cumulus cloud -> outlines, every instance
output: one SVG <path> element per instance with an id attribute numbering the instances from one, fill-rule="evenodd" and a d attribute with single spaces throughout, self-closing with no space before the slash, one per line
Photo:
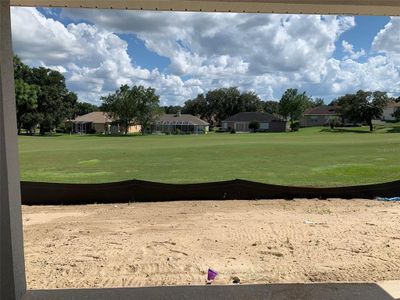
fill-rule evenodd
<path id="1" fill-rule="evenodd" d="M 34 64 L 38 64 L 40 55 L 45 60 L 47 64 L 52 65 L 63 64 L 68 63 L 71 56 L 79 56 L 84 54 L 84 50 L 79 43 L 74 35 L 68 31 L 66 27 L 61 23 L 50 18 L 46 18 L 35 9 L 31 8 L 12 8 L 13 47 L 15 52 L 21 55 L 25 59 L 27 63 Z"/>
<path id="2" fill-rule="evenodd" d="M 366 56 L 366 53 L 364 49 L 362 49 L 359 51 L 355 51 L 354 49 L 354 45 L 351 44 L 345 40 L 343 40 L 342 43 L 343 52 L 346 54 L 344 58 L 347 59 L 357 60 L 362 57 Z"/>
<path id="3" fill-rule="evenodd" d="M 400 18 L 396 17 L 392 17 L 389 23 L 378 33 L 374 39 L 373 44 L 373 49 L 376 51 L 384 54 L 396 64 L 400 64 Z"/>
<path id="4" fill-rule="evenodd" d="M 392 94 L 397 94 L 400 89 L 400 77 L 396 66 L 388 60 L 388 58 L 384 56 L 376 56 L 368 58 L 367 62 L 361 63 L 349 59 L 342 61 L 338 61 L 333 59 L 329 62 L 333 71 L 332 74 L 333 74 L 329 80 L 331 84 L 331 91 L 335 94 L 341 94 L 349 92 L 353 92 L 358 89 L 371 90 L 379 90 L 386 91 Z"/>
<path id="5" fill-rule="evenodd" d="M 133 33 L 143 40 L 148 48 L 160 55 L 168 57 L 171 61 L 171 71 L 178 75 L 186 74 L 191 75 L 198 75 L 203 74 L 221 76 L 228 74 L 233 71 L 240 74 L 250 73 L 256 75 L 274 72 L 303 72 L 309 74 L 309 80 L 318 80 L 320 72 L 324 72 L 323 66 L 326 60 L 330 58 L 335 48 L 335 42 L 342 33 L 355 25 L 353 17 L 319 16 L 227 14 L 195 13 L 182 13 L 178 12 L 166 13 L 119 11 L 113 11 L 98 13 L 88 10 L 64 10 L 62 15 L 76 20 L 84 19 L 94 23 L 101 27 L 123 33 Z"/>
<path id="6" fill-rule="evenodd" d="M 127 42 L 123 40 L 109 30 L 99 28 L 95 25 L 90 25 L 86 23 L 71 24 L 64 26 L 61 22 L 46 17 L 34 8 L 12 8 L 12 15 L 13 43 L 15 53 L 19 55 L 30 65 L 50 67 L 60 71 L 66 76 L 68 87 L 72 90 L 77 92 L 82 100 L 93 102 L 98 102 L 101 96 L 114 91 L 122 84 L 142 84 L 146 86 L 153 86 L 165 92 L 164 96 L 172 95 L 179 98 L 175 101 L 181 100 L 191 92 L 196 92 L 200 90 L 190 82 L 186 90 L 185 83 L 180 77 L 162 74 L 157 69 L 149 70 L 134 65 L 127 52 L 128 46 Z M 161 99 L 165 102 L 169 99 Z"/>
<path id="7" fill-rule="evenodd" d="M 399 77 L 396 44 L 400 49 L 400 39 L 399 35 L 400 21 L 393 18 L 374 40 L 374 50 L 381 53 L 368 58 L 364 49 L 357 51 L 349 41 L 342 41 L 341 49 L 346 56 L 341 61 L 332 57 L 341 34 L 356 26 L 354 17 L 289 15 L 219 14 L 197 13 L 76 10 L 64 9 L 61 14 L 62 22 L 53 19 L 53 14 L 43 15 L 34 8 L 14 8 L 12 12 L 14 47 L 17 53 L 30 64 L 55 67 L 63 71 L 67 78 L 68 87 L 77 91 L 82 100 L 99 101 L 100 97 L 115 90 L 121 83 L 140 84 L 155 87 L 161 96 L 162 104 L 182 104 L 184 100 L 213 88 L 229 86 L 237 86 L 244 90 L 254 90 L 264 99 L 276 99 L 289 87 L 304 89 L 317 96 L 332 97 L 361 88 L 370 89 L 399 90 Z M 143 68 L 135 64 L 135 52 L 131 58 L 128 52 L 128 43 L 117 34 L 130 34 L 143 41 L 148 50 L 169 59 L 170 63 L 166 71 Z M 367 57 L 363 63 L 357 62 L 360 57 Z"/>

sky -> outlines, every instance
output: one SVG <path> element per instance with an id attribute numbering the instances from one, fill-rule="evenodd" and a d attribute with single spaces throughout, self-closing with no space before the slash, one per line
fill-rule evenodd
<path id="1" fill-rule="evenodd" d="M 394 96 L 400 95 L 400 18 L 381 17 L 259 14 L 166 12 L 73 9 L 55 9 L 14 7 L 11 12 L 12 20 L 13 50 L 29 66 L 42 66 L 56 69 L 64 74 L 68 88 L 77 93 L 80 101 L 100 104 L 102 96 L 115 92 L 121 84 L 152 86 L 160 96 L 161 105 L 181 105 L 187 100 L 215 88 L 235 86 L 244 91 L 254 91 L 264 100 L 278 100 L 287 88 L 296 88 L 314 97 L 323 97 L 327 103 L 336 97 L 362 89 L 369 90 L 383 90 Z"/>

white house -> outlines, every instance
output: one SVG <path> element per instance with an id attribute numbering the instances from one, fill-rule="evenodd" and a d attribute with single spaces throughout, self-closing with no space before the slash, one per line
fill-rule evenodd
<path id="1" fill-rule="evenodd" d="M 384 108 L 381 120 L 384 121 L 393 121 L 396 119 L 393 117 L 393 113 L 398 109 L 400 109 L 400 102 L 391 102 Z"/>

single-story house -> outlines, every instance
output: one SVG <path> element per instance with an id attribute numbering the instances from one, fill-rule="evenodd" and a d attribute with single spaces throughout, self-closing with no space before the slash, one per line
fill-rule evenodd
<path id="1" fill-rule="evenodd" d="M 339 112 L 338 111 L 338 107 L 332 106 L 322 105 L 324 106 L 320 106 L 312 108 L 307 109 L 304 113 L 300 120 L 300 126 L 303 127 L 321 126 L 328 125 L 330 120 L 333 118 L 337 117 L 341 118 L 341 116 Z"/>
<path id="2" fill-rule="evenodd" d="M 151 125 L 150 131 L 153 133 L 164 133 L 168 134 L 187 133 L 196 134 L 203 133 L 207 133 L 209 130 L 209 123 L 206 122 L 197 117 L 190 114 L 182 114 L 179 112 L 176 114 L 165 114 L 160 116 L 155 123 Z"/>
<path id="3" fill-rule="evenodd" d="M 241 112 L 222 121 L 222 127 L 227 130 L 231 130 L 233 129 L 238 132 L 247 132 L 251 131 L 249 128 L 249 124 L 255 121 L 259 123 L 260 125 L 259 131 L 274 132 L 285 132 L 288 128 L 287 121 L 283 120 L 276 116 L 269 113 L 261 112 Z"/>
<path id="4" fill-rule="evenodd" d="M 385 108 L 384 108 L 381 120 L 384 121 L 395 121 L 395 117 L 394 119 L 393 114 L 396 110 L 400 109 L 400 102 L 389 102 Z"/>
<path id="5" fill-rule="evenodd" d="M 84 134 L 88 133 L 99 134 L 116 134 L 125 132 L 124 127 L 110 117 L 108 113 L 102 112 L 96 111 L 98 112 L 93 112 L 77 117 L 74 120 L 66 121 L 72 125 L 72 132 L 77 133 Z M 135 133 L 140 132 L 142 126 L 132 124 L 128 129 L 128 133 Z"/>

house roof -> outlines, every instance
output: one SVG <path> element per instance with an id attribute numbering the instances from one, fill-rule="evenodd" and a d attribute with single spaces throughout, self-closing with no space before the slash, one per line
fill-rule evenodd
<path id="1" fill-rule="evenodd" d="M 254 121 L 261 122 L 282 121 L 280 118 L 269 113 L 261 112 L 241 112 L 239 113 L 234 115 L 222 121 L 225 122 L 249 122 Z"/>
<path id="2" fill-rule="evenodd" d="M 307 109 L 304 113 L 304 115 L 325 115 L 332 116 L 339 115 L 338 111 L 337 113 L 338 107 L 323 105 L 325 106 L 320 106 L 312 108 Z"/>
<path id="3" fill-rule="evenodd" d="M 206 126 L 210 124 L 206 122 L 197 117 L 190 114 L 165 114 L 160 116 L 156 123 L 158 124 L 167 125 L 199 125 Z"/>
<path id="4" fill-rule="evenodd" d="M 389 108 L 399 108 L 400 106 L 400 102 L 389 102 L 386 107 Z"/>
<path id="5" fill-rule="evenodd" d="M 86 123 L 84 122 L 98 123 L 102 124 L 109 123 L 113 122 L 113 119 L 109 117 L 107 113 L 96 111 L 98 112 L 93 112 L 80 116 L 76 117 L 72 122 L 77 122 L 75 123 L 81 122 Z"/>

